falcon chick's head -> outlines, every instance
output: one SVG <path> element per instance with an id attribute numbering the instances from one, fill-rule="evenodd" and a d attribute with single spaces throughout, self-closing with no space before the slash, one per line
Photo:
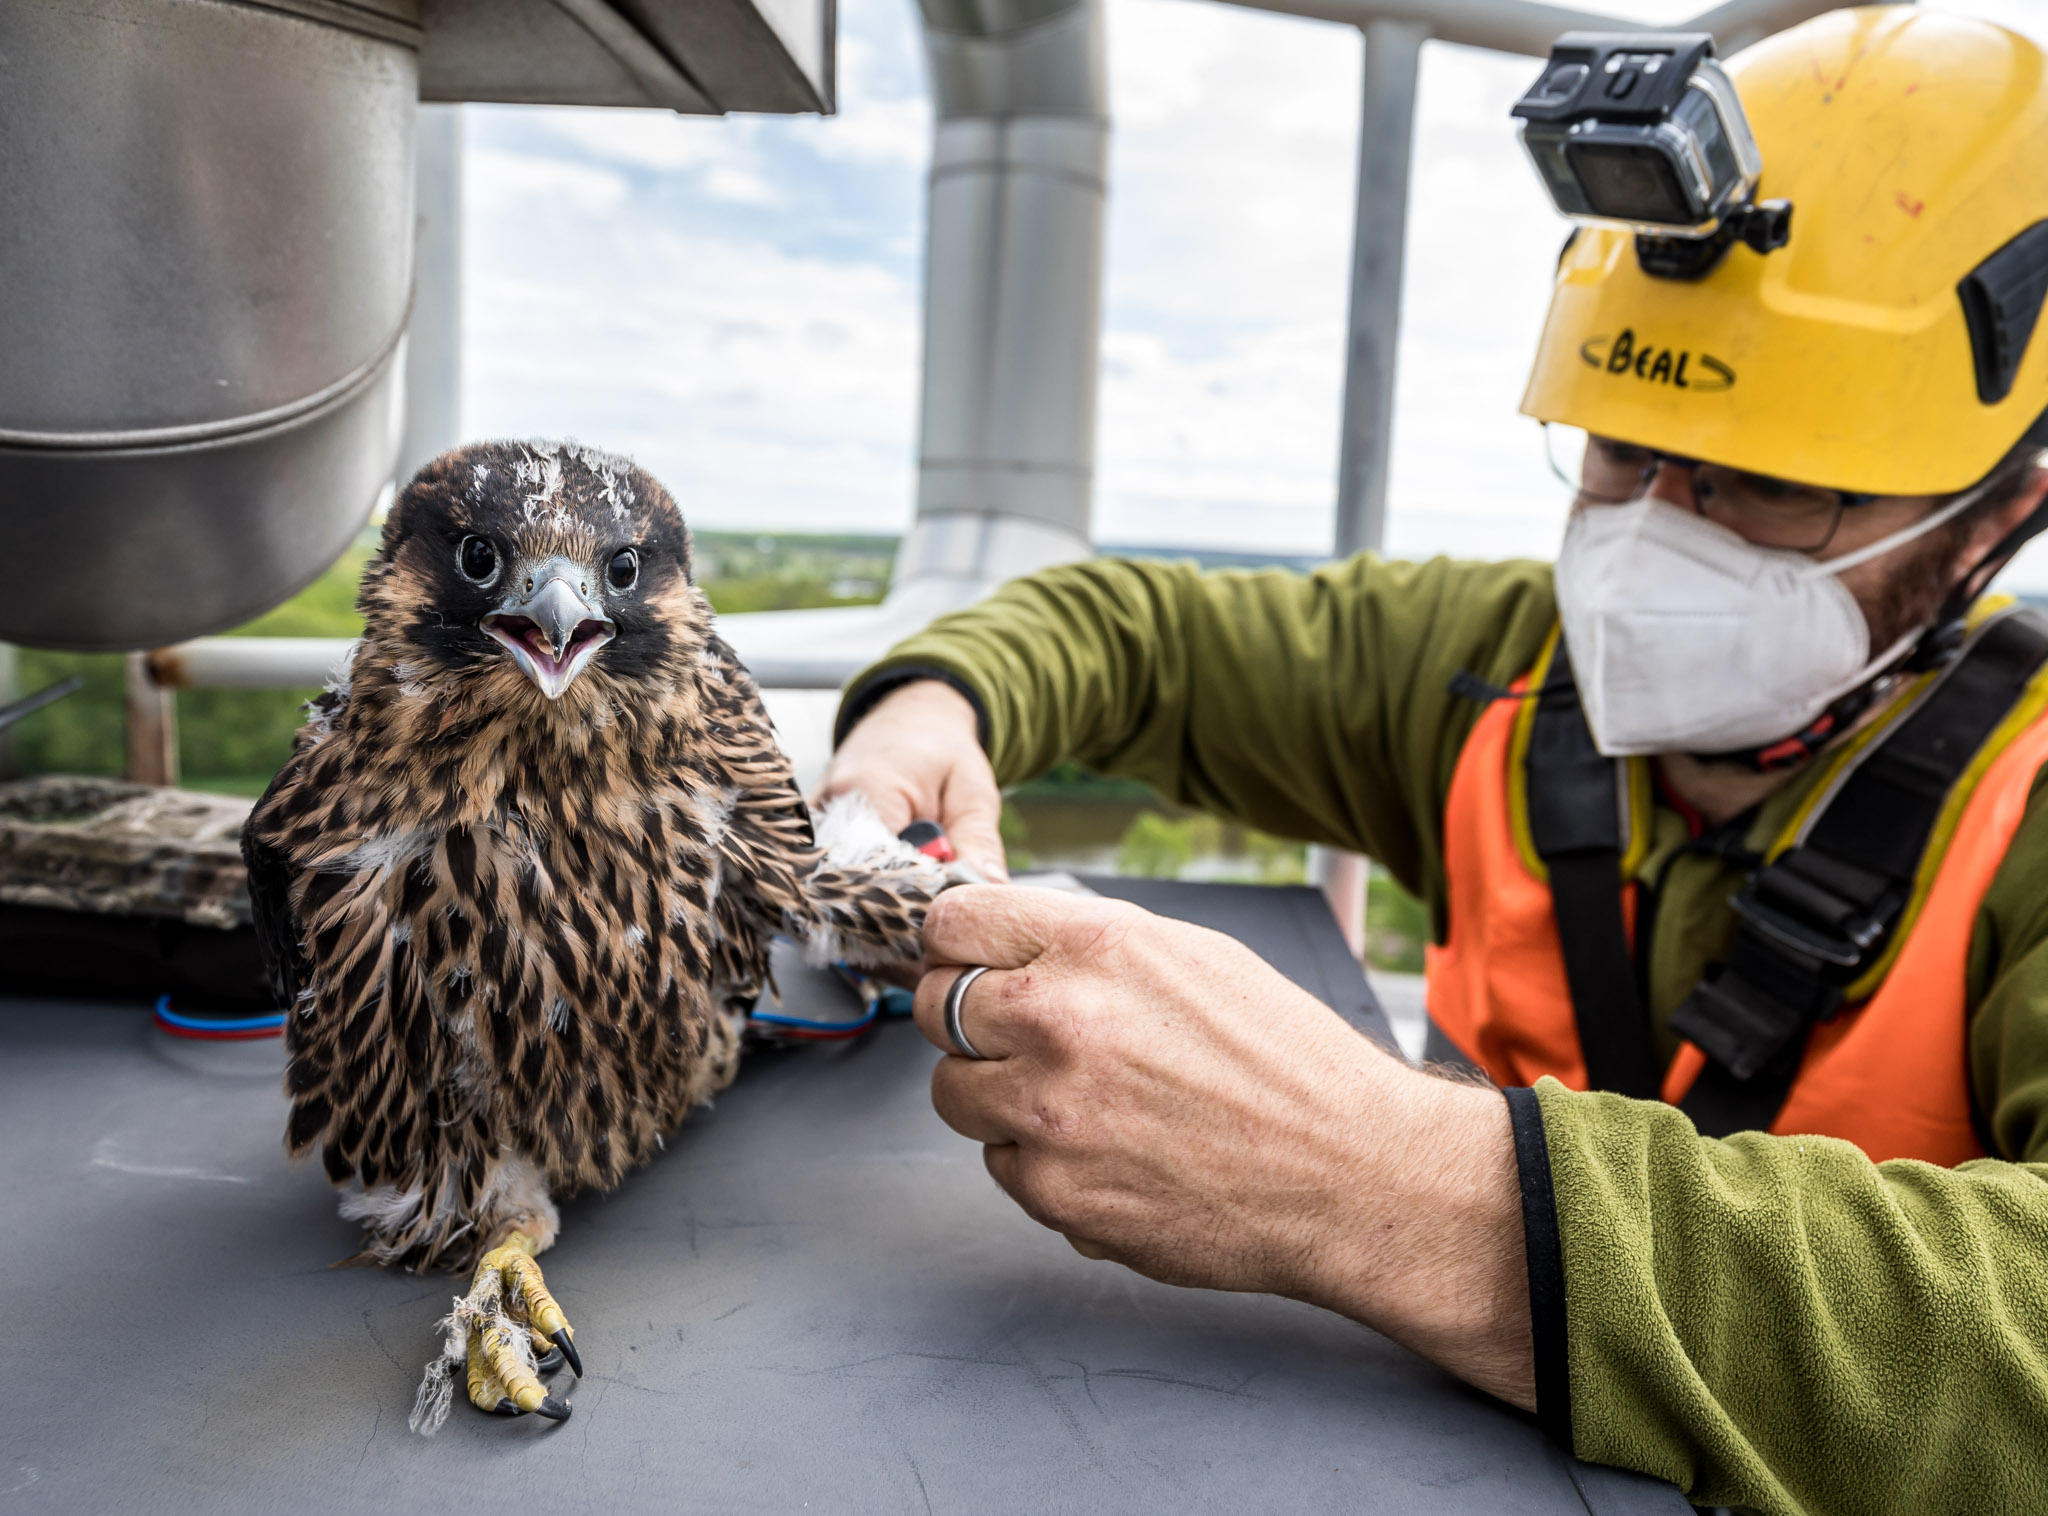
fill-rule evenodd
<path id="1" fill-rule="evenodd" d="M 366 570 L 360 602 L 365 619 L 365 650 L 377 649 L 401 686 L 452 694 L 452 685 L 498 700 L 558 703 L 573 689 L 618 696 L 696 654 L 709 631 L 710 608 L 691 580 L 689 535 L 679 510 L 664 488 L 630 461 L 566 442 L 484 442 L 445 453 L 422 468 L 401 492 L 387 520 L 379 553 Z"/>

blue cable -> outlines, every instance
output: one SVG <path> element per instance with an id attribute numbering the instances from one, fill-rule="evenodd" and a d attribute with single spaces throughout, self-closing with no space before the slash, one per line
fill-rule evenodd
<path id="1" fill-rule="evenodd" d="M 249 1031 L 282 1028 L 287 1020 L 286 1013 L 280 1012 L 247 1018 L 222 1020 L 192 1018 L 170 1010 L 171 997 L 167 994 L 160 997 L 155 1008 L 156 1016 L 171 1026 L 200 1031 Z"/>
<path id="2" fill-rule="evenodd" d="M 853 1020 L 817 1020 L 764 1011 L 753 1011 L 751 1019 L 772 1025 L 807 1031 L 855 1033 L 869 1027 L 885 1009 L 892 1015 L 908 1014 L 908 993 L 892 986 L 868 1002 L 864 1015 Z M 282 1028 L 288 1019 L 285 1012 L 235 1019 L 193 1018 L 174 1011 L 170 1007 L 171 997 L 166 993 L 156 1002 L 155 1015 L 169 1025 L 190 1030 L 220 1032 L 267 1030 Z M 892 1002 L 901 999 L 906 1004 L 900 1009 Z"/>
<path id="3" fill-rule="evenodd" d="M 879 1002 L 870 1000 L 864 1015 L 856 1019 L 824 1021 L 796 1017 L 776 1012 L 754 1011 L 751 1019 L 771 1025 L 800 1030 L 852 1034 L 865 1029 L 875 1021 L 879 1010 Z"/>
<path id="4" fill-rule="evenodd" d="M 882 986 L 878 993 L 867 993 L 873 987 L 868 977 L 841 960 L 832 966 L 850 986 L 861 991 L 866 1007 L 865 1013 L 857 1019 L 841 1021 L 821 1021 L 797 1017 L 778 1012 L 757 1010 L 750 1013 L 750 1019 L 770 1027 L 781 1027 L 796 1031 L 852 1036 L 870 1028 L 880 1015 L 901 1016 L 911 1013 L 911 998 L 908 992 L 894 986 Z"/>

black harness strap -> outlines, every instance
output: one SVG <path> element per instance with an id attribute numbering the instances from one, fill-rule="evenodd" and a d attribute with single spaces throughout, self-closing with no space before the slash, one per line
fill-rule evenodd
<path id="1" fill-rule="evenodd" d="M 1946 798 L 2048 658 L 2048 618 L 2018 609 L 1988 619 L 1918 704 L 1859 758 L 1808 827 L 1806 839 L 1752 875 L 1730 904 L 1740 920 L 1729 960 L 1709 973 L 1674 1013 L 1671 1029 L 1706 1052 L 1708 1062 L 1680 1106 L 1704 1134 L 1769 1128 L 1796 1080 L 1811 1029 L 1839 1013 L 1844 989 L 1884 955 L 1911 897 L 1915 876 Z M 1529 820 L 1533 843 L 1546 867 L 1580 1042 L 1592 1088 L 1654 1098 L 1661 1085 L 1622 915 L 1623 765 L 1598 754 L 1583 715 L 1562 641 L 1538 696 L 1526 763 Z"/>
<path id="2" fill-rule="evenodd" d="M 1579 702 L 1566 648 L 1560 637 L 1537 701 L 1526 760 L 1528 816 L 1533 847 L 1546 866 L 1565 970 L 1590 1087 L 1654 1099 L 1660 1086 L 1623 915 L 1620 871 L 1624 842 L 1623 767 L 1598 753 Z"/>
<path id="3" fill-rule="evenodd" d="M 1701 1048 L 1709 1060 L 1680 1106 L 1707 1136 L 1769 1128 L 1788 1096 L 1812 1029 L 1840 1012 L 1844 990 L 1885 954 L 1909 900 L 1923 854 L 1950 792 L 2048 657 L 2048 622 L 2032 611 L 2014 611 L 1989 620 L 1914 709 L 1865 753 L 1810 825 L 1805 840 L 1756 873 L 1730 903 L 1741 920 L 1729 961 L 1704 979 L 1673 1014 L 1672 1030 Z"/>

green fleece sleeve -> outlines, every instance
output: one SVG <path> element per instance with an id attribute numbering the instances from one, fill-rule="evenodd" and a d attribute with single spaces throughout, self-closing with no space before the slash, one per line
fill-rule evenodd
<path id="1" fill-rule="evenodd" d="M 1675 1108 L 1603 1094 L 1578 1094 L 1547 1079 L 1539 1085 L 1566 1281 L 1573 1450 L 1582 1458 L 1644 1470 L 1676 1482 L 1694 1502 L 1775 1513 L 1986 1512 L 2048 1509 L 2048 1166 L 1987 1160 L 1948 1170 L 1904 1159 L 1876 1166 L 1848 1142 L 1812 1137 L 1702 1139 Z"/>
<path id="2" fill-rule="evenodd" d="M 1975 923 L 1968 978 L 1973 1093 L 1999 1157 L 1945 1169 L 1907 1160 L 1875 1165 L 1851 1144 L 1816 1137 L 1701 1138 L 1681 1113 L 1663 1105 L 1539 1084 L 1565 1285 L 1572 1446 L 1581 1457 L 1650 1471 L 1676 1481 L 1696 1503 L 1774 1512 L 1977 1512 L 2048 1509 L 2048 807 L 2038 789 Z"/>
<path id="3" fill-rule="evenodd" d="M 2048 780 L 2037 773 L 2025 815 L 1985 897 L 1974 929 L 1967 974 L 1971 1021 L 1971 1075 L 1978 1111 L 1992 1150 L 2008 1158 L 2048 1161 Z"/>
<path id="4" fill-rule="evenodd" d="M 1534 563 L 1389 563 L 1367 555 L 1312 573 L 1204 573 L 1191 564 L 1099 560 L 1030 575 L 907 640 L 850 686 L 849 701 L 896 670 L 939 670 L 974 691 L 987 714 L 989 751 L 1002 784 L 1019 783 L 1064 760 L 1145 781 L 1171 798 L 1281 835 L 1356 849 L 1377 858 L 1407 887 L 1436 903 L 1442 896 L 1441 817 L 1456 756 L 1481 707 L 1447 688 L 1461 669 L 1503 684 L 1531 665 L 1556 617 L 1548 567 Z"/>

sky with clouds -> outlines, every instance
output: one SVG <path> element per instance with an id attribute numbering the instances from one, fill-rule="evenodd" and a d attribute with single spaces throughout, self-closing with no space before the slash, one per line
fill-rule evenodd
<path id="1" fill-rule="evenodd" d="M 914 496 L 924 184 L 931 121 L 913 0 L 840 0 L 837 117 L 692 119 L 652 112 L 466 106 L 464 428 L 473 435 L 564 434 L 632 454 L 669 484 L 699 526 L 767 530 L 902 531 Z M 1098 541 L 1314 553 L 1330 543 L 1362 45 L 1355 30 L 1190 0 L 1108 0 L 1113 129 L 1095 518 Z M 1423 53 L 1386 546 L 1396 554 L 1550 555 L 1565 503 L 1543 464 L 1537 427 L 1515 413 L 1562 231 L 1516 144 L 1506 111 L 1536 71 L 1535 60 L 1431 43 Z M 2035 0 L 1936 0 L 1939 8 L 1994 18 L 2048 41 L 2048 9 Z M 1656 23 L 1683 21 L 1701 0 L 1608 0 L 1602 9 Z M 2018 565 L 2014 580 L 2048 587 L 2048 552 Z"/>

